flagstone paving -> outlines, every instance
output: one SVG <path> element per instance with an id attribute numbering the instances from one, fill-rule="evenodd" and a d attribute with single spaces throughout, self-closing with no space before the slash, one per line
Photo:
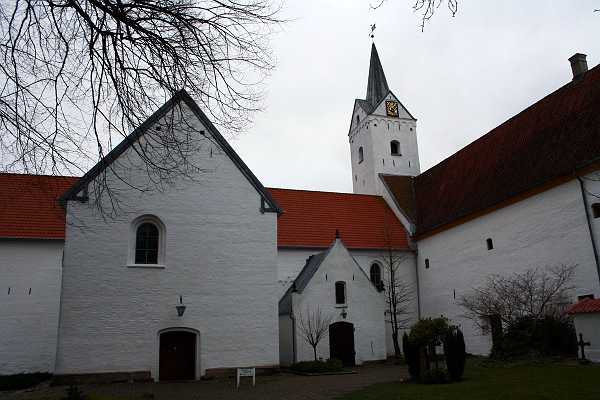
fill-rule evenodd
<path id="1" fill-rule="evenodd" d="M 391 382 L 398 381 L 407 376 L 406 367 L 378 364 L 355 368 L 357 373 L 348 375 L 302 376 L 286 373 L 271 376 L 257 377 L 256 387 L 251 387 L 251 380 L 247 378 L 243 381 L 239 391 L 234 389 L 234 378 L 182 383 L 149 383 L 86 385 L 79 386 L 92 400 L 154 399 L 159 400 L 203 400 L 207 399 L 222 400 L 238 399 L 259 400 L 283 399 L 296 400 L 318 400 L 333 399 L 343 394 L 360 389 L 375 383 Z M 34 390 L 9 393 L 3 393 L 11 400 L 52 400 L 59 399 L 65 395 L 65 387 L 41 387 Z"/>

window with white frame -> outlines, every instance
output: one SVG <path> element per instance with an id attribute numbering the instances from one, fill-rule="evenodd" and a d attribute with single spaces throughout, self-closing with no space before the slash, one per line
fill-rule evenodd
<path id="1" fill-rule="evenodd" d="M 135 219 L 131 225 L 131 232 L 130 247 L 128 265 L 141 266 L 163 266 L 165 257 L 165 230 L 164 225 L 157 216 L 145 215 Z"/>

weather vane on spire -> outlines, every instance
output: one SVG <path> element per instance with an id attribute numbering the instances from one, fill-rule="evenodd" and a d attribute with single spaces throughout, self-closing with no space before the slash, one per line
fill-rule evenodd
<path id="1" fill-rule="evenodd" d="M 375 23 L 371 25 L 370 26 L 370 36 L 373 40 L 374 36 L 374 32 L 376 28 L 376 24 Z"/>

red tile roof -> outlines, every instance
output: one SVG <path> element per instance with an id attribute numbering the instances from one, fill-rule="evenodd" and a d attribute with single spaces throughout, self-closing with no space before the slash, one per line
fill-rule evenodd
<path id="1" fill-rule="evenodd" d="M 282 189 L 267 189 L 285 212 L 278 218 L 278 247 L 298 247 L 325 248 L 330 246 L 335 237 L 335 230 L 339 229 L 342 240 L 348 248 L 363 249 L 385 249 L 390 242 L 386 237 L 391 237 L 391 247 L 399 249 L 409 249 L 408 236 L 402 225 L 382 198 L 378 196 Z M 78 178 L 49 176 L 12 174 L 0 174 L 0 237 L 9 238 L 25 238 L 64 239 L 65 227 L 65 219 L 64 210 L 58 202 L 58 198 L 76 182 Z"/>
<path id="2" fill-rule="evenodd" d="M 567 311 L 568 314 L 595 313 L 600 313 L 600 299 L 592 299 L 586 298 L 571 306 Z"/>
<path id="3" fill-rule="evenodd" d="M 440 163 L 415 178 L 415 199 L 417 210 L 417 233 L 422 234 L 476 212 L 486 209 L 557 178 L 569 175 L 582 166 L 598 160 L 600 156 L 600 65 L 588 70 L 583 78 L 567 84 L 523 111 Z"/>
<path id="4" fill-rule="evenodd" d="M 278 220 L 278 247 L 301 247 L 322 248 L 329 247 L 335 238 L 335 233 L 337 228 L 346 247 L 356 249 L 385 249 L 390 246 L 396 249 L 409 249 L 409 241 L 407 232 L 384 200 L 378 196 L 328 192 L 268 188 L 274 198 L 284 211 Z"/>
<path id="5" fill-rule="evenodd" d="M 31 175 L 0 173 L 0 237 L 7 238 L 31 238 L 54 239 L 64 239 L 65 227 L 65 221 L 64 210 L 58 202 L 58 197 L 78 180 L 73 177 L 64 177 Z"/>

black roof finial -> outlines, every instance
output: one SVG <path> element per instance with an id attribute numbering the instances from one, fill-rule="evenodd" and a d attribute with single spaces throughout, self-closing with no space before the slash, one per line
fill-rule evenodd
<path id="1" fill-rule="evenodd" d="M 340 238 L 340 234 L 339 229 L 336 229 L 336 231 L 335 235 L 336 239 L 339 239 Z"/>

